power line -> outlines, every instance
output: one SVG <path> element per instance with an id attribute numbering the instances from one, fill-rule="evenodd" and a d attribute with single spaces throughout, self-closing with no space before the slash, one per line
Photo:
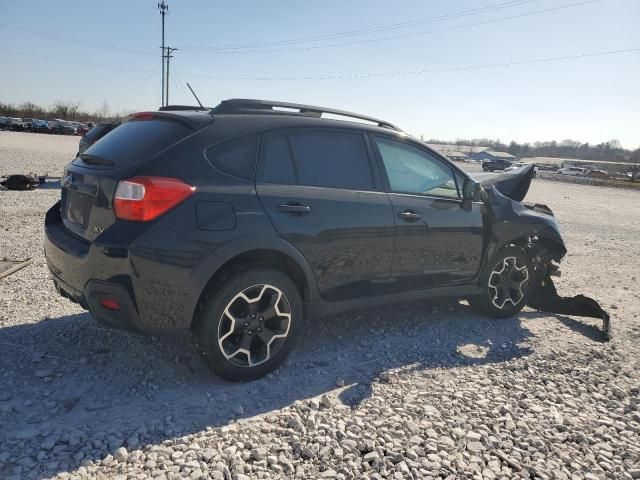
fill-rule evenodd
<path id="1" fill-rule="evenodd" d="M 127 105 L 129 105 L 139 98 L 143 91 L 146 90 L 149 84 L 157 72 L 159 67 L 156 64 L 153 69 L 149 71 L 142 81 L 136 89 L 132 88 L 130 89 L 129 94 L 127 98 Z"/>
<path id="2" fill-rule="evenodd" d="M 543 63 L 612 55 L 640 52 L 640 47 L 587 53 L 580 54 L 505 62 L 429 69 L 391 72 L 377 72 L 361 74 L 338 74 L 319 76 L 261 77 L 239 76 L 218 76 L 203 74 L 194 74 L 182 73 L 183 77 L 205 78 L 216 80 L 240 80 L 263 81 L 294 81 L 317 80 L 332 80 L 405 76 L 471 70 L 497 68 L 530 64 Z M 49 56 L 3 49 L 2 52 L 37 57 L 58 62 L 72 63 L 97 67 L 149 73 L 153 74 L 154 70 L 149 70 L 112 65 L 106 65 L 67 59 L 55 58 Z"/>
<path id="3" fill-rule="evenodd" d="M 182 96 L 184 103 L 184 104 L 188 104 L 190 102 L 188 97 L 186 94 L 184 87 L 181 82 L 174 67 L 174 69 L 171 74 L 171 80 L 173 84 L 176 91 L 180 91 L 180 95 Z"/>
<path id="4" fill-rule="evenodd" d="M 6 28 L 33 34 L 46 38 L 49 38 L 60 41 L 69 42 L 79 46 L 89 46 L 106 49 L 141 55 L 152 56 L 156 56 L 153 53 L 117 46 L 95 42 L 82 39 L 74 38 L 53 33 L 37 31 L 32 29 L 4 24 L 0 24 L 0 28 Z"/>
<path id="5" fill-rule="evenodd" d="M 50 55 L 46 55 L 10 49 L 1 48 L 0 50 L 4 53 L 27 56 L 33 57 L 65 63 L 71 63 L 80 65 L 84 65 L 101 68 L 124 70 L 134 72 L 150 73 L 154 70 L 143 69 L 132 67 L 125 67 L 121 65 L 110 65 L 63 58 L 51 57 Z"/>
<path id="6" fill-rule="evenodd" d="M 188 93 L 184 85 L 187 83 L 183 81 L 178 71 L 174 65 L 173 72 L 182 92 L 183 96 L 187 102 L 188 103 L 190 98 L 191 98 L 190 94 Z"/>
<path id="7" fill-rule="evenodd" d="M 501 3 L 493 4 L 478 8 L 454 12 L 437 16 L 418 19 L 404 22 L 389 24 L 366 28 L 298 38 L 254 43 L 234 44 L 206 47 L 197 46 L 193 47 L 181 47 L 198 49 L 202 48 L 209 49 L 219 49 L 223 50 L 265 47 L 272 46 L 297 44 L 348 37 L 363 35 L 404 28 L 408 28 L 428 23 L 434 23 L 451 19 L 480 14 L 511 7 L 523 5 L 529 3 L 540 1 L 541 0 L 511 0 Z"/>
<path id="8" fill-rule="evenodd" d="M 383 37 L 331 44 L 306 46 L 294 48 L 257 50 L 238 50 L 245 47 L 241 44 L 215 47 L 180 47 L 181 49 L 194 54 L 240 54 L 289 52 L 365 44 L 442 32 L 478 26 L 555 11 L 596 2 L 600 0 L 584 0 L 584 1 L 511 16 L 431 30 Z M 89 46 L 134 54 L 149 56 L 156 56 L 150 52 L 138 50 L 65 36 L 48 32 L 37 31 L 32 29 L 4 24 L 0 24 L 0 28 L 6 28 L 31 33 L 35 35 L 84 46 Z M 413 26 L 411 21 L 395 24 L 385 25 L 368 29 L 350 31 L 282 41 L 251 44 L 245 44 L 245 46 L 267 46 L 281 44 L 287 42 L 298 43 L 358 35 Z M 540 0 L 513 0 L 468 11 L 456 12 L 440 16 L 416 20 L 414 24 L 427 23 L 477 14 L 524 4 Z M 228 50 L 214 50 L 217 48 L 225 48 Z"/>
<path id="9" fill-rule="evenodd" d="M 578 6 L 594 3 L 600 0 L 585 0 L 578 2 L 525 13 L 477 22 L 431 30 L 367 39 L 338 43 L 279 49 L 255 50 L 223 50 L 207 52 L 209 51 L 203 51 L 187 50 L 188 53 L 203 54 L 239 54 L 262 53 L 275 53 L 312 50 L 366 44 L 398 39 L 425 35 L 455 30 L 484 25 L 536 15 L 542 14 Z"/>
<path id="10" fill-rule="evenodd" d="M 474 9 L 450 13 L 439 16 L 392 24 L 358 30 L 348 31 L 287 40 L 249 44 L 236 44 L 208 47 L 180 47 L 192 49 L 229 49 L 278 45 L 283 44 L 293 44 L 359 35 L 414 26 L 420 24 L 429 23 L 487 12 L 538 1 L 541 0 L 510 0 L 510 1 L 494 4 Z M 39 31 L 29 28 L 5 24 L 0 24 L 0 28 L 10 29 L 60 41 L 71 43 L 82 46 L 89 46 L 140 55 L 155 56 L 152 52 L 144 51 L 77 38 L 62 35 L 55 33 Z"/>
<path id="11" fill-rule="evenodd" d="M 369 78 L 392 77 L 417 75 L 484 69 L 498 68 L 530 64 L 544 63 L 619 54 L 640 52 L 640 48 L 626 49 L 585 53 L 581 54 L 506 62 L 474 65 L 448 67 L 408 71 L 388 72 L 378 72 L 362 74 L 349 74 L 316 76 L 282 77 L 246 77 L 214 76 L 202 74 L 183 74 L 183 76 L 197 77 L 218 80 L 232 80 L 237 81 L 241 80 L 264 81 L 291 81 L 324 80 L 361 79 Z"/>

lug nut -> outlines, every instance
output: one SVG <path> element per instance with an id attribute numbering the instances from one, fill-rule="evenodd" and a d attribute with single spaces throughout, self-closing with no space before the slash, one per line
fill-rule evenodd
<path id="1" fill-rule="evenodd" d="M 244 327 L 248 327 L 249 325 L 248 321 L 247 323 L 246 321 L 244 324 Z"/>
<path id="2" fill-rule="evenodd" d="M 255 319 L 256 315 L 255 314 L 251 314 L 251 318 L 254 319 Z"/>
<path id="3" fill-rule="evenodd" d="M 262 317 L 263 316 L 259 317 L 259 321 L 261 322 L 265 319 Z"/>
<path id="4" fill-rule="evenodd" d="M 260 332 L 263 330 L 260 328 L 258 328 L 257 331 Z"/>

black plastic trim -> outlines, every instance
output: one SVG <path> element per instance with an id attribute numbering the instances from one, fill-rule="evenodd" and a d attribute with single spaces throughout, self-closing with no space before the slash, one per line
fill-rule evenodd
<path id="1" fill-rule="evenodd" d="M 313 301 L 307 302 L 307 307 L 309 315 L 316 315 L 320 316 L 329 315 L 333 315 L 350 311 L 363 310 L 380 307 L 391 304 L 417 301 L 436 298 L 462 298 L 475 295 L 481 293 L 481 288 L 475 284 L 465 284 L 452 286 L 413 290 L 374 296 L 369 296 L 345 300 L 335 301 L 326 301 L 319 298 Z"/>

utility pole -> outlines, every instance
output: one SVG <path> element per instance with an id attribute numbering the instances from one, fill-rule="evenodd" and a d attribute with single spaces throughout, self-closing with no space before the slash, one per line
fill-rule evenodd
<path id="1" fill-rule="evenodd" d="M 161 106 L 165 106 L 165 60 L 166 57 L 165 52 L 165 16 L 169 9 L 167 4 L 162 0 L 162 2 L 158 3 L 158 9 L 160 12 L 162 19 L 162 45 L 161 49 L 162 53 L 161 57 L 162 59 L 162 85 L 161 92 L 162 90 Z"/>
<path id="2" fill-rule="evenodd" d="M 178 49 L 167 46 L 166 49 L 166 86 L 165 101 L 165 105 L 169 105 L 169 82 L 170 76 L 169 71 L 170 59 L 173 58 L 172 53 Z"/>

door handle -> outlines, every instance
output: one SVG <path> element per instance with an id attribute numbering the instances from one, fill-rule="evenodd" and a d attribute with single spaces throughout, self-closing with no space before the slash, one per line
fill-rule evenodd
<path id="1" fill-rule="evenodd" d="M 285 204 L 278 205 L 277 209 L 282 212 L 302 214 L 308 213 L 312 210 L 308 205 L 304 205 L 298 202 L 288 202 Z"/>
<path id="2" fill-rule="evenodd" d="M 415 221 L 420 219 L 421 215 L 411 210 L 405 210 L 405 211 L 398 213 L 398 217 L 399 217 L 407 221 Z"/>

